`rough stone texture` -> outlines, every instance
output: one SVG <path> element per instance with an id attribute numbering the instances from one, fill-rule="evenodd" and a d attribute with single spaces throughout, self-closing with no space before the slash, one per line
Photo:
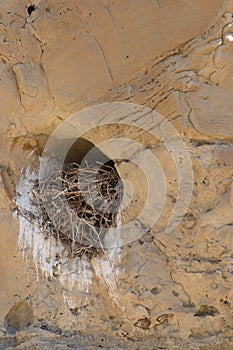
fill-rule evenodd
<path id="1" fill-rule="evenodd" d="M 0 329 L 0 348 L 15 346 L 19 349 L 65 349 L 68 344 L 72 347 L 118 349 L 152 348 L 203 350 L 232 349 L 232 305 L 233 301 L 232 278 L 233 176 L 233 125 L 232 121 L 233 69 L 233 7 L 231 1 L 214 0 L 189 2 L 180 0 L 136 1 L 37 1 L 33 2 L 8 0 L 0 4 L 0 113 L 1 123 L 0 153 L 1 165 L 0 200 L 0 323 L 4 324 L 4 318 L 11 306 L 27 298 L 33 306 L 35 317 L 34 328 L 27 332 L 19 332 L 13 337 L 9 337 L 4 328 Z M 180 226 L 170 234 L 165 233 L 166 219 L 177 192 L 175 169 L 171 166 L 166 152 L 150 139 L 145 140 L 163 165 L 169 183 L 166 209 L 155 227 L 145 236 L 121 250 L 120 272 L 117 276 L 117 301 L 107 285 L 93 271 L 92 284 L 87 297 L 85 292 L 62 285 L 56 277 L 48 280 L 41 272 L 37 282 L 34 263 L 30 257 L 25 261 L 17 247 L 19 227 L 13 216 L 15 187 L 21 176 L 21 170 L 29 165 L 38 167 L 38 159 L 49 136 L 60 123 L 72 114 L 85 107 L 102 102 L 126 101 L 144 105 L 155 109 L 172 122 L 185 140 L 192 159 L 194 175 L 193 195 L 189 209 Z M 110 126 L 100 135 L 96 132 L 95 141 L 113 133 Z M 29 15 L 27 8 L 34 4 L 35 10 Z M 102 262 L 92 261 L 92 270 Z"/>
<path id="2" fill-rule="evenodd" d="M 11 307 L 11 308 L 5 317 L 5 326 L 10 329 L 17 330 L 21 330 L 26 327 L 27 327 L 33 323 L 33 312 L 29 304 L 25 301 L 21 301 L 15 305 Z"/>

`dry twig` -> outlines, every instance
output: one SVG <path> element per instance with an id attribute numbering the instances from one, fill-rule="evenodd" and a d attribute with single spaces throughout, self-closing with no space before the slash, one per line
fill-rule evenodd
<path id="1" fill-rule="evenodd" d="M 64 245 L 68 247 L 72 256 L 82 255 L 84 254 L 91 255 L 103 252 L 103 243 L 106 230 L 115 226 L 117 214 L 122 196 L 123 189 L 116 169 L 112 166 L 100 164 L 92 165 L 88 165 L 81 167 L 75 163 L 67 165 L 62 174 L 58 171 L 56 172 L 40 186 L 37 179 L 33 185 L 33 192 L 32 205 L 39 210 L 30 212 L 25 208 L 18 208 L 19 214 L 25 217 L 29 221 L 38 225 L 46 237 L 53 235 L 58 240 Z"/>

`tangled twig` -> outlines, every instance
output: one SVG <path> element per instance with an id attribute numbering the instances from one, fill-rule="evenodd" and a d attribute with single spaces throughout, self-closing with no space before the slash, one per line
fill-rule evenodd
<path id="1" fill-rule="evenodd" d="M 72 256 L 79 256 L 85 254 L 91 255 L 103 252 L 104 237 L 108 229 L 116 226 L 116 219 L 123 191 L 122 185 L 118 174 L 114 166 L 105 164 L 87 165 L 83 167 L 76 163 L 70 163 L 64 168 L 62 172 L 56 171 L 41 184 L 38 180 L 34 181 L 31 201 L 32 206 L 38 211 L 29 212 L 27 208 L 18 208 L 18 213 L 34 224 L 38 225 L 46 237 L 53 235 L 58 240 L 69 249 Z"/>

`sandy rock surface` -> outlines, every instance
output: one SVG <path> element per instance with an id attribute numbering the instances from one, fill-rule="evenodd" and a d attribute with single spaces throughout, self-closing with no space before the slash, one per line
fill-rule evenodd
<path id="1" fill-rule="evenodd" d="M 101 349 L 174 349 L 229 350 L 233 348 L 232 320 L 233 246 L 233 111 L 233 6 L 230 0 L 185 1 L 181 0 L 111 1 L 38 0 L 34 2 L 7 0 L 0 3 L 0 235 L 0 349 Z M 130 126 L 124 127 L 123 136 L 131 135 L 134 140 L 143 144 L 158 159 L 166 178 L 166 201 L 160 217 L 152 229 L 141 237 L 103 257 L 72 259 L 53 238 L 45 240 L 36 225 L 15 214 L 17 196 L 27 204 L 32 192 L 30 182 L 38 176 L 39 161 L 45 145 L 54 129 L 74 113 L 97 103 L 130 102 L 156 110 L 171 123 L 184 141 L 191 160 L 193 175 L 192 198 L 185 215 L 174 230 L 168 234 L 166 229 L 178 192 L 178 172 L 166 147 L 149 135 Z M 119 174 L 129 177 L 135 187 L 134 203 L 127 213 L 128 218 L 137 216 L 141 210 L 146 192 L 146 179 L 137 167 L 123 162 L 118 165 Z M 112 124 L 89 134 L 94 145 L 121 133 Z M 12 333 L 7 329 L 8 325 L 16 330 Z M 150 161 L 149 155 L 145 152 L 145 161 Z M 30 166 L 31 176 L 26 170 Z M 183 184 L 187 178 L 184 173 Z"/>

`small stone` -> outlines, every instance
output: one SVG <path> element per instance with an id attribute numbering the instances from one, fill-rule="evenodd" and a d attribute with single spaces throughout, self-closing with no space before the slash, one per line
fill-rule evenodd
<path id="1" fill-rule="evenodd" d="M 33 323 L 33 312 L 31 307 L 26 301 L 22 301 L 12 306 L 12 307 L 9 311 L 5 317 L 5 325 L 8 329 L 13 330 L 20 330 L 24 328 L 25 327 L 27 327 Z"/>
<path id="2" fill-rule="evenodd" d="M 151 289 L 151 293 L 155 295 L 160 293 L 161 292 L 161 288 L 158 286 L 159 287 L 155 287 Z"/>
<path id="3" fill-rule="evenodd" d="M 151 321 L 146 317 L 144 318 L 138 319 L 138 321 L 133 325 L 140 328 L 144 330 L 148 330 L 151 324 Z"/>
<path id="4" fill-rule="evenodd" d="M 215 283 L 211 285 L 211 289 L 213 290 L 217 290 L 218 289 L 218 285 Z"/>
<path id="5" fill-rule="evenodd" d="M 180 296 L 179 295 L 179 293 L 174 290 L 173 289 L 172 294 L 176 297 Z"/>
<path id="6" fill-rule="evenodd" d="M 217 308 L 213 306 L 207 305 L 201 305 L 200 308 L 199 308 L 194 316 L 202 317 L 202 316 L 206 317 L 204 316 L 210 316 L 215 317 L 218 313 L 219 315 L 219 312 Z"/>
<path id="7" fill-rule="evenodd" d="M 195 306 L 195 304 L 189 300 L 188 301 L 184 301 L 183 303 L 183 307 L 190 308 L 196 307 Z"/>

